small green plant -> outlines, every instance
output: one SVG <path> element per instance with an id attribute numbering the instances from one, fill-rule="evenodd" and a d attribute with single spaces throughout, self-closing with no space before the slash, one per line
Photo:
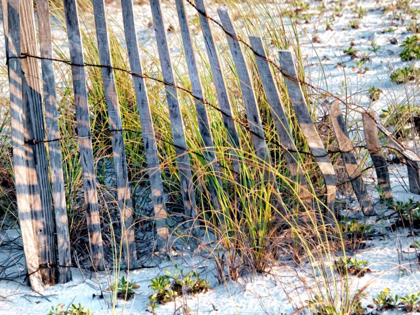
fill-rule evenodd
<path id="1" fill-rule="evenodd" d="M 121 299 L 131 299 L 134 295 L 135 294 L 134 290 L 139 288 L 139 286 L 132 281 L 128 281 L 124 276 L 119 280 L 121 281 L 116 282 L 108 288 L 108 290 L 117 292 L 117 297 Z"/>
<path id="2" fill-rule="evenodd" d="M 410 245 L 410 248 L 419 249 L 420 249 L 420 241 L 416 240 L 415 239 L 412 245 Z"/>
<path id="3" fill-rule="evenodd" d="M 351 20 L 349 23 L 349 27 L 353 29 L 359 29 L 360 27 L 360 21 L 356 19 L 357 20 Z"/>
<path id="4" fill-rule="evenodd" d="M 334 305 L 330 305 L 325 301 L 324 301 L 323 297 L 317 295 L 311 300 L 307 300 L 306 302 L 308 305 L 308 309 L 312 312 L 318 315 L 336 315 L 340 314 L 340 312 Z"/>
<path id="5" fill-rule="evenodd" d="M 358 292 L 348 305 L 346 305 L 346 309 L 340 309 L 343 307 L 337 307 L 334 305 L 332 305 L 321 296 L 317 295 L 310 300 L 306 301 L 308 308 L 313 314 L 320 315 L 336 315 L 347 314 L 360 315 L 366 313 L 366 308 L 363 308 L 360 300 L 366 295 Z"/>
<path id="6" fill-rule="evenodd" d="M 362 277 L 367 273 L 371 273 L 370 269 L 366 268 L 367 264 L 368 266 L 368 261 L 363 260 L 359 260 L 356 258 L 349 258 L 343 259 L 341 256 L 334 264 L 336 269 L 339 274 L 344 275 L 347 273 L 358 276 L 358 277 Z"/>
<path id="7" fill-rule="evenodd" d="M 368 90 L 369 99 L 373 101 L 373 102 L 377 101 L 380 97 L 380 95 L 383 91 L 377 87 L 374 86 L 370 86 Z"/>
<path id="8" fill-rule="evenodd" d="M 416 35 L 414 35 L 410 37 L 407 37 L 401 46 L 401 47 L 405 48 L 400 52 L 400 56 L 403 61 L 406 61 L 414 59 L 420 59 L 420 38 Z"/>
<path id="9" fill-rule="evenodd" d="M 398 307 L 398 299 L 399 299 L 398 295 L 394 295 L 391 293 L 389 288 L 386 288 L 382 291 L 381 291 L 377 297 L 373 299 L 373 302 L 376 306 L 377 310 L 382 311 L 382 310 L 395 309 Z"/>
<path id="10" fill-rule="evenodd" d="M 401 301 L 400 306 L 407 312 L 416 312 L 420 310 L 420 304 L 419 306 L 420 298 L 420 292 L 416 292 L 418 293 L 410 293 L 404 296 L 400 297 L 399 296 L 399 301 Z"/>
<path id="11" fill-rule="evenodd" d="M 420 23 L 419 25 L 416 21 L 412 21 L 407 27 L 407 31 L 410 31 L 414 33 L 420 33 Z"/>
<path id="12" fill-rule="evenodd" d="M 371 41 L 371 48 L 369 50 L 374 53 L 377 53 L 380 49 L 380 45 L 379 47 L 375 41 Z"/>
<path id="13" fill-rule="evenodd" d="M 92 315 L 92 312 L 88 309 L 84 307 L 79 303 L 78 305 L 74 304 L 71 304 L 67 309 L 63 309 L 65 308 L 64 304 L 60 304 L 55 307 L 51 307 L 51 309 L 48 314 L 49 315 Z"/>
<path id="14" fill-rule="evenodd" d="M 384 29 L 383 28 L 382 33 L 393 33 L 395 30 L 391 27 L 387 28 L 389 29 Z"/>
<path id="15" fill-rule="evenodd" d="M 361 19 L 368 14 L 366 12 L 362 7 L 357 7 L 355 11 L 354 9 L 354 13 L 356 13 L 359 20 L 360 19 Z"/>
<path id="16" fill-rule="evenodd" d="M 391 73 L 390 78 L 392 83 L 393 82 L 399 84 L 408 82 L 414 80 L 420 76 L 420 70 L 410 66 L 411 67 L 407 67 L 399 69 L 398 69 Z"/>
<path id="17" fill-rule="evenodd" d="M 362 238 L 372 234 L 374 230 L 371 225 L 369 225 L 365 223 L 361 223 L 354 219 L 350 220 L 347 216 L 343 218 L 343 223 L 339 223 L 342 233 L 352 238 Z"/>
<path id="18" fill-rule="evenodd" d="M 190 271 L 185 274 L 183 270 L 178 271 L 178 265 L 175 263 L 175 271 L 173 274 L 168 270 L 165 271 L 168 275 L 163 275 L 151 280 L 151 289 L 155 292 L 150 297 L 149 309 L 152 311 L 157 307 L 157 304 L 162 304 L 174 300 L 177 296 L 181 296 L 185 293 L 192 294 L 204 293 L 208 291 L 210 287 L 210 283 L 207 281 L 199 277 L 198 273 L 194 271 Z"/>
<path id="19" fill-rule="evenodd" d="M 407 220 L 411 217 L 412 218 L 416 218 L 420 217 L 418 212 L 420 204 L 417 202 L 415 202 L 411 197 L 408 202 L 399 201 L 387 200 L 386 201 L 387 205 L 392 209 L 403 219 Z"/>
<path id="20" fill-rule="evenodd" d="M 352 59 L 357 58 L 357 54 L 358 52 L 353 46 L 349 46 L 347 49 L 343 50 L 344 53 L 352 57 Z"/>

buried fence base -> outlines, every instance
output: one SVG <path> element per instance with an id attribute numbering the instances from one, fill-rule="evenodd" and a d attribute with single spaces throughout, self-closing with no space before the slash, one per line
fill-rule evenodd
<path id="1" fill-rule="evenodd" d="M 407 167 L 409 182 L 409 188 L 410 192 L 416 194 L 420 194 L 420 162 L 418 161 L 414 161 L 407 159 Z"/>

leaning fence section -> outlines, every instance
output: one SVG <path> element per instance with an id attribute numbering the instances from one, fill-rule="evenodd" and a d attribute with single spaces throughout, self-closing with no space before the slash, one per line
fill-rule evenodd
<path id="1" fill-rule="evenodd" d="M 279 50 L 280 66 L 268 58 L 261 37 L 249 36 L 250 44 L 238 36 L 228 12 L 222 8 L 218 10 L 220 22 L 207 16 L 204 0 L 188 1 L 198 12 L 207 55 L 213 77 L 217 104 L 213 104 L 205 99 L 189 27 L 184 0 L 175 0 L 182 40 L 192 90 L 177 86 L 166 35 L 165 16 L 158 0 L 150 1 L 163 80 L 150 77 L 142 69 L 132 0 L 121 0 L 126 49 L 128 53 L 130 69 L 116 69 L 129 73 L 132 77 L 143 139 L 160 254 L 165 255 L 169 237 L 161 164 L 156 144 L 157 140 L 145 79 L 158 81 L 165 90 L 180 185 L 180 192 L 187 221 L 182 227 L 188 230 L 194 240 L 200 238 L 200 223 L 196 189 L 178 93 L 188 93 L 194 100 L 201 140 L 201 148 L 209 171 L 204 176 L 213 177 L 208 182 L 213 206 L 218 214 L 219 224 L 225 225 L 217 188 L 224 187 L 220 174 L 221 164 L 216 152 L 208 109 L 215 109 L 221 115 L 231 148 L 229 161 L 233 171 L 240 178 L 244 161 L 240 154 L 241 142 L 237 127 L 247 128 L 255 154 L 264 166 L 264 181 L 273 188 L 275 198 L 269 202 L 282 216 L 286 215 L 287 209 L 275 174 L 251 73 L 243 49 L 250 49 L 255 57 L 258 74 L 272 114 L 279 141 L 276 148 L 283 153 L 290 172 L 290 180 L 298 188 L 299 196 L 307 207 L 316 207 L 310 183 L 303 168 L 302 154 L 309 155 L 318 166 L 324 181 L 325 191 L 322 207 L 329 218 L 333 219 L 337 185 L 337 177 L 329 155 L 310 113 L 302 87 L 306 82 L 300 80 L 292 52 Z M 53 65 L 49 0 L 37 0 L 38 30 L 35 26 L 34 2 L 20 0 L 3 0 L 3 16 L 9 72 L 11 125 L 17 204 L 27 269 L 31 286 L 40 291 L 44 284 L 64 283 L 71 280 L 71 254 L 64 188 L 63 163 L 60 147 L 59 117 Z M 123 124 L 111 55 L 104 0 L 92 0 L 100 65 L 85 64 L 76 0 L 63 0 L 70 53 L 70 60 L 65 62 L 71 66 L 74 101 L 76 111 L 78 148 L 81 160 L 83 184 L 90 256 L 94 270 L 103 270 L 106 266 L 98 201 L 97 181 L 95 173 L 86 74 L 86 66 L 101 67 L 116 181 L 116 197 L 119 213 L 118 221 L 126 268 L 138 268 L 133 209 L 123 131 Z M 378 138 L 378 130 L 390 138 L 395 148 L 407 159 L 410 189 L 414 193 L 420 193 L 419 157 L 400 143 L 380 123 L 375 113 L 366 111 L 363 116 L 366 145 L 377 174 L 378 184 L 387 199 L 392 198 L 387 162 L 382 153 Z M 367 192 L 339 102 L 335 100 L 329 107 L 329 114 L 347 174 L 364 214 L 374 214 L 371 200 Z M 224 31 L 240 85 L 247 121 L 240 120 L 234 115 L 212 28 L 219 27 Z M 299 152 L 282 99 L 289 100 L 310 152 Z M 277 75 L 284 79 L 288 95 L 281 95 L 277 83 Z M 197 241 L 189 243 L 193 249 Z M 41 62 L 41 74 L 37 63 Z"/>

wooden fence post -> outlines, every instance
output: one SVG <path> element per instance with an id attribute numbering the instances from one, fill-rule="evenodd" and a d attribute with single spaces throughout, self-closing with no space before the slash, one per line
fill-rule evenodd
<path id="1" fill-rule="evenodd" d="M 240 173 L 240 164 L 238 154 L 234 151 L 241 148 L 238 134 L 235 123 L 233 119 L 234 116 L 232 110 L 228 94 L 226 85 L 222 71 L 222 69 L 211 29 L 208 19 L 206 15 L 206 11 L 203 0 L 195 0 L 196 6 L 199 12 L 199 16 L 206 49 L 210 64 L 220 108 L 223 113 L 222 117 L 224 124 L 227 129 L 229 134 L 229 138 L 228 140 L 232 146 L 232 162 L 234 167 L 234 171 L 238 174 Z"/>
<path id="2" fill-rule="evenodd" d="M 294 109 L 297 116 L 298 122 L 307 141 L 312 154 L 316 160 L 323 176 L 325 182 L 327 195 L 327 206 L 331 212 L 330 214 L 334 213 L 334 206 L 336 195 L 336 175 L 332 164 L 325 149 L 324 145 L 318 133 L 310 115 L 307 104 L 300 85 L 291 52 L 289 51 L 279 51 L 280 61 L 288 91 L 289 96 Z"/>
<path id="3" fill-rule="evenodd" d="M 346 124 L 340 106 L 340 102 L 336 100 L 330 105 L 329 112 L 336 138 L 340 149 L 344 165 L 351 181 L 352 186 L 362 210 L 365 215 L 374 215 L 375 213 L 374 208 L 373 210 L 371 199 L 367 193 L 362 177 L 362 174 L 356 160 L 354 147 L 352 142 L 349 137 Z"/>
<path id="4" fill-rule="evenodd" d="M 242 93 L 250 129 L 252 133 L 252 139 L 257 156 L 266 163 L 267 168 L 271 167 L 271 160 L 267 145 L 260 115 L 248 69 L 246 63 L 241 46 L 237 40 L 237 36 L 229 15 L 227 11 L 223 9 L 218 9 L 218 13 L 221 21 L 226 32 L 229 32 L 226 35 L 236 69 L 237 74 L 239 79 Z M 265 179 L 272 183 L 277 194 L 275 202 L 275 206 L 281 213 L 285 214 L 286 210 L 281 199 L 276 179 L 272 171 L 266 172 Z"/>
<path id="5" fill-rule="evenodd" d="M 35 220 L 36 232 L 38 238 L 41 274 L 45 284 L 55 284 L 57 271 L 55 239 L 52 210 L 52 204 L 49 179 L 47 152 L 45 142 L 45 136 L 44 117 L 42 100 L 39 67 L 38 60 L 34 58 L 28 57 L 22 60 L 23 84 L 22 83 L 23 99 L 23 103 L 26 109 L 26 118 L 28 135 L 27 144 L 32 147 L 33 153 L 33 159 L 28 159 L 30 171 L 33 206 L 32 211 Z M 21 54 L 38 55 L 37 41 L 35 31 L 35 23 L 33 1 L 29 0 L 20 2 L 21 16 Z"/>
<path id="6" fill-rule="evenodd" d="M 132 0 L 122 0 L 122 9 L 125 37 L 130 64 L 131 71 L 136 74 L 132 75 L 136 97 L 137 105 L 139 113 L 146 156 L 150 183 L 151 187 L 151 195 L 153 201 L 157 232 L 161 243 L 164 243 L 165 246 L 160 246 L 163 254 L 164 254 L 166 243 L 169 234 L 166 222 L 167 215 L 165 207 L 163 186 L 159 159 L 157 149 L 155 135 L 148 98 L 146 85 L 142 76 L 142 69 L 140 61 L 137 38 L 137 34 L 134 21 L 133 6 Z"/>
<path id="7" fill-rule="evenodd" d="M 420 194 L 420 157 L 416 153 L 411 150 L 405 148 L 404 145 L 399 142 L 382 124 L 378 123 L 377 126 L 380 131 L 388 137 L 396 148 L 405 158 L 407 162 L 407 167 L 409 183 L 410 192 L 417 194 Z"/>
<path id="8" fill-rule="evenodd" d="M 204 100 L 204 96 L 201 81 L 199 75 L 191 37 L 187 18 L 185 10 L 184 0 L 176 0 L 176 4 L 179 21 L 188 70 L 194 95 L 198 98 L 194 100 L 195 105 L 198 117 L 197 118 L 199 126 L 199 130 L 202 138 L 204 149 L 204 155 L 211 166 L 220 187 L 223 187 L 220 176 L 220 169 L 216 157 L 215 149 L 208 116 L 206 108 L 204 104 L 199 100 Z M 217 193 L 213 184 L 210 182 L 210 192 L 216 210 L 221 212 L 221 207 Z M 219 219 L 223 220 L 221 215 L 219 212 Z"/>
<path id="9" fill-rule="evenodd" d="M 378 119 L 376 113 L 373 109 L 367 112 L 362 114 L 363 120 L 363 127 L 366 145 L 375 168 L 376 173 L 379 187 L 382 190 L 384 199 L 392 200 L 392 193 L 388 168 L 388 164 L 381 150 L 381 147 L 379 143 L 378 132 L 377 125 L 374 119 Z"/>
<path id="10" fill-rule="evenodd" d="M 288 150 L 284 151 L 286 161 L 289 167 L 292 179 L 296 179 L 297 174 L 300 185 L 299 189 L 299 195 L 302 200 L 309 203 L 312 197 L 309 191 L 307 181 L 301 165 L 299 165 L 299 159 L 287 116 L 285 112 L 280 98 L 278 89 L 268 62 L 261 38 L 256 36 L 249 36 L 250 42 L 255 54 L 258 69 L 263 87 L 265 91 L 270 108 L 276 127 L 278 135 L 282 145 Z"/>
<path id="11" fill-rule="evenodd" d="M 76 0 L 64 0 L 64 4 L 67 28 L 68 39 L 70 44 L 70 54 L 72 65 L 73 86 L 74 92 L 74 99 L 76 108 L 77 130 L 81 161 L 83 176 L 83 183 L 87 216 L 87 223 L 93 268 L 97 270 L 104 270 L 104 257 L 98 201 L 96 178 L 94 168 L 94 160 L 92 147 L 89 110 L 87 95 L 86 78 L 82 45 L 79 26 Z"/>
<path id="12" fill-rule="evenodd" d="M 18 208 L 18 213 L 27 270 L 31 287 L 35 290 L 39 292 L 43 291 L 43 284 L 39 268 L 40 262 L 38 252 L 38 246 L 31 211 L 30 181 L 29 178 L 28 159 L 32 159 L 32 148 L 25 144 L 25 137 L 28 133 L 26 125 L 26 115 L 23 103 L 21 59 L 20 29 L 20 0 L 6 0 L 3 1 L 4 25 L 5 36 L 7 37 L 9 82 L 10 87 L 11 134 L 13 149 L 13 161 L 17 204 Z"/>
<path id="13" fill-rule="evenodd" d="M 116 86 L 112 64 L 107 27 L 104 0 L 93 0 L 95 23 L 100 61 L 101 65 L 106 66 L 101 69 L 105 94 L 106 102 L 108 110 L 109 122 L 111 133 L 111 137 L 116 178 L 117 198 L 119 208 L 122 232 L 124 244 L 125 259 L 128 267 L 132 268 L 136 267 L 137 258 L 132 211 L 132 203 L 129 184 L 126 157 L 122 127 L 120 108 Z"/>
<path id="14" fill-rule="evenodd" d="M 54 207 L 57 238 L 59 283 L 65 283 L 72 280 L 71 267 L 71 257 L 68 222 L 65 192 L 61 150 L 59 141 L 60 135 L 58 120 L 58 108 L 56 96 L 55 79 L 52 59 L 52 44 L 49 5 L 48 0 L 37 0 L 37 8 L 41 57 L 46 59 L 41 60 L 44 98 L 46 117 L 46 125 L 49 144 L 48 145 L 52 186 L 52 196 Z"/>
<path id="15" fill-rule="evenodd" d="M 190 159 L 188 154 L 183 121 L 178 99 L 177 89 L 173 87 L 175 81 L 172 66 L 161 9 L 160 0 L 150 0 L 155 31 L 163 79 L 170 84 L 165 86 L 170 116 L 173 141 L 176 147 L 177 163 L 181 184 L 181 192 L 183 199 L 185 212 L 187 217 L 195 221 L 197 215 L 195 194 L 190 163 Z M 197 236 L 198 231 L 194 228 L 193 232 Z"/>

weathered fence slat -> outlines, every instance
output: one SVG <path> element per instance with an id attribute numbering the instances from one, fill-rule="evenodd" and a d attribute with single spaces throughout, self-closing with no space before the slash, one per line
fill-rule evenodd
<path id="1" fill-rule="evenodd" d="M 229 135 L 229 141 L 233 148 L 231 157 L 235 172 L 240 174 L 240 167 L 238 155 L 236 154 L 235 150 L 240 148 L 240 143 L 238 134 L 235 123 L 233 119 L 233 114 L 222 69 L 216 47 L 211 28 L 208 20 L 206 16 L 206 11 L 203 0 L 195 0 L 196 7 L 199 11 L 200 22 L 202 30 L 207 53 L 209 60 L 216 90 L 220 109 L 224 114 L 222 115 L 223 121 Z"/>
<path id="2" fill-rule="evenodd" d="M 96 178 L 94 170 L 94 160 L 92 147 L 88 100 L 87 98 L 86 77 L 82 45 L 79 26 L 76 0 L 64 0 L 64 4 L 67 28 L 68 39 L 70 44 L 70 54 L 72 65 L 72 71 L 74 95 L 74 99 L 76 108 L 77 130 L 83 177 L 83 184 L 87 214 L 87 225 L 88 229 L 92 263 L 95 269 L 100 270 L 104 270 L 104 256 L 99 213 Z"/>
<path id="3" fill-rule="evenodd" d="M 350 140 L 345 120 L 341 110 L 339 101 L 334 101 L 329 108 L 330 117 L 335 134 L 339 147 L 343 161 L 345 167 L 351 181 L 352 186 L 361 207 L 361 209 L 365 215 L 371 215 L 375 214 L 372 204 L 371 199 L 367 193 L 360 168 L 357 163 L 354 147 L 352 141 Z"/>
<path id="4" fill-rule="evenodd" d="M 137 256 L 133 223 L 133 216 L 132 203 L 129 184 L 125 149 L 124 143 L 120 108 L 112 64 L 105 11 L 104 0 L 93 0 L 95 23 L 100 61 L 102 68 L 102 75 L 111 133 L 114 165 L 116 178 L 117 198 L 120 213 L 123 245 L 127 267 L 132 268 L 136 267 Z"/>
<path id="5" fill-rule="evenodd" d="M 327 201 L 327 206 L 333 213 L 336 194 L 336 175 L 332 164 L 328 156 L 323 143 L 319 135 L 313 122 L 297 76 L 297 74 L 292 55 L 290 51 L 279 51 L 280 61 L 288 91 L 289 96 L 294 109 L 303 134 L 307 141 L 312 154 L 316 160 L 321 171 L 326 185 Z"/>
<path id="6" fill-rule="evenodd" d="M 389 174 L 388 165 L 380 146 L 378 135 L 378 129 L 374 118 L 377 119 L 376 111 L 371 110 L 366 113 L 362 113 L 363 121 L 363 127 L 366 145 L 375 168 L 379 188 L 382 190 L 384 199 L 392 199 L 392 193 Z"/>
<path id="7" fill-rule="evenodd" d="M 383 125 L 378 123 L 377 126 L 380 131 L 388 137 L 396 148 L 405 158 L 407 162 L 407 166 L 409 185 L 410 192 L 417 194 L 420 194 L 420 157 L 416 153 L 411 150 L 405 148 Z"/>
<path id="8" fill-rule="evenodd" d="M 33 205 L 32 211 L 35 221 L 37 238 L 38 238 L 41 274 L 45 284 L 56 284 L 56 257 L 55 238 L 53 225 L 52 204 L 50 189 L 47 152 L 45 142 L 45 129 L 38 60 L 30 57 L 22 59 L 23 85 L 22 83 L 23 97 L 23 102 L 26 109 L 26 119 L 28 130 L 28 145 L 32 147 L 33 153 L 33 159 L 28 160 L 33 185 L 31 185 Z M 35 31 L 35 23 L 33 1 L 20 1 L 21 19 L 21 54 L 38 55 L 37 42 Z"/>
<path id="9" fill-rule="evenodd" d="M 12 137 L 14 176 L 19 219 L 27 270 L 31 287 L 38 292 L 43 291 L 43 284 L 39 267 L 38 246 L 35 233 L 31 211 L 29 171 L 28 169 L 27 160 L 32 158 L 32 148 L 25 144 L 25 135 L 28 133 L 25 121 L 27 116 L 23 104 L 21 59 L 20 38 L 20 0 L 7 0 L 3 1 L 4 25 L 4 29 L 8 44 L 8 64 L 10 91 L 11 134 Z"/>
<path id="10" fill-rule="evenodd" d="M 132 0 L 122 0 L 122 9 L 125 37 L 130 64 L 131 71 L 139 75 L 132 75 L 140 119 L 145 150 L 151 189 L 151 193 L 154 209 L 154 214 L 156 218 L 156 226 L 158 235 L 162 244 L 161 249 L 164 251 L 168 234 L 168 229 L 166 223 L 167 215 L 164 202 L 164 193 L 160 165 L 151 113 L 148 100 L 147 89 L 143 78 L 141 77 L 142 71 L 139 55 L 137 36 L 134 20 L 133 8 L 133 4 Z"/>
<path id="11" fill-rule="evenodd" d="M 51 30 L 48 0 L 37 0 L 37 8 L 41 57 L 46 59 L 41 60 L 43 83 L 43 88 L 46 118 L 47 138 L 49 142 L 48 148 L 49 152 L 50 168 L 52 187 L 52 196 L 54 207 L 56 228 L 58 255 L 58 263 L 59 283 L 65 283 L 72 280 L 72 276 L 70 267 L 71 263 L 69 232 L 63 171 L 61 150 L 59 141 L 53 141 L 60 138 L 60 134 L 58 120 L 58 109 L 55 85 L 55 79 L 52 59 L 52 43 Z"/>
<path id="12" fill-rule="evenodd" d="M 257 103 L 249 73 L 241 46 L 237 40 L 236 32 L 227 11 L 223 9 L 218 9 L 218 13 L 223 26 L 227 33 L 226 36 L 239 80 L 245 106 L 250 129 L 252 133 L 252 139 L 256 154 L 260 159 L 266 163 L 266 167 L 271 167 L 271 161 L 268 149 Z M 265 178 L 272 183 L 277 195 L 275 199 L 276 203 L 275 205 L 281 213 L 287 213 L 280 198 L 280 194 L 278 190 L 278 186 L 274 175 L 271 171 L 265 173 Z"/>
<path id="13" fill-rule="evenodd" d="M 162 71 L 163 79 L 171 85 L 165 85 L 170 117 L 173 141 L 176 147 L 175 152 L 176 150 L 178 168 L 181 184 L 181 192 L 184 204 L 185 213 L 189 220 L 195 219 L 197 215 L 195 194 L 190 163 L 190 159 L 188 154 L 183 121 L 178 99 L 177 89 L 172 86 L 175 82 L 173 71 L 166 35 L 160 2 L 160 0 L 150 0 L 157 44 Z M 198 231 L 192 231 L 195 233 Z"/>
<path id="14" fill-rule="evenodd" d="M 299 164 L 299 159 L 294 141 L 287 116 L 284 110 L 280 97 L 278 89 L 268 62 L 261 38 L 256 36 L 249 36 L 250 42 L 255 54 L 258 69 L 263 87 L 265 91 L 270 108 L 281 144 L 288 150 L 284 152 L 286 161 L 289 167 L 289 170 L 293 180 L 298 174 L 298 180 L 301 186 L 299 189 L 299 197 L 306 202 L 309 202 L 312 198 L 308 188 L 308 184 L 302 168 Z"/>
<path id="15" fill-rule="evenodd" d="M 223 187 L 220 176 L 220 169 L 217 161 L 213 139 L 212 137 L 210 124 L 206 107 L 200 100 L 204 99 L 202 86 L 198 71 L 196 60 L 185 9 L 184 0 L 176 0 L 176 4 L 185 54 L 185 55 L 193 92 L 198 99 L 194 101 L 198 117 L 197 118 L 199 126 L 199 130 L 202 138 L 204 150 L 204 155 L 211 166 L 218 182 L 219 186 Z M 210 191 L 214 205 L 216 210 L 220 211 L 221 207 L 216 190 L 210 182 Z"/>

